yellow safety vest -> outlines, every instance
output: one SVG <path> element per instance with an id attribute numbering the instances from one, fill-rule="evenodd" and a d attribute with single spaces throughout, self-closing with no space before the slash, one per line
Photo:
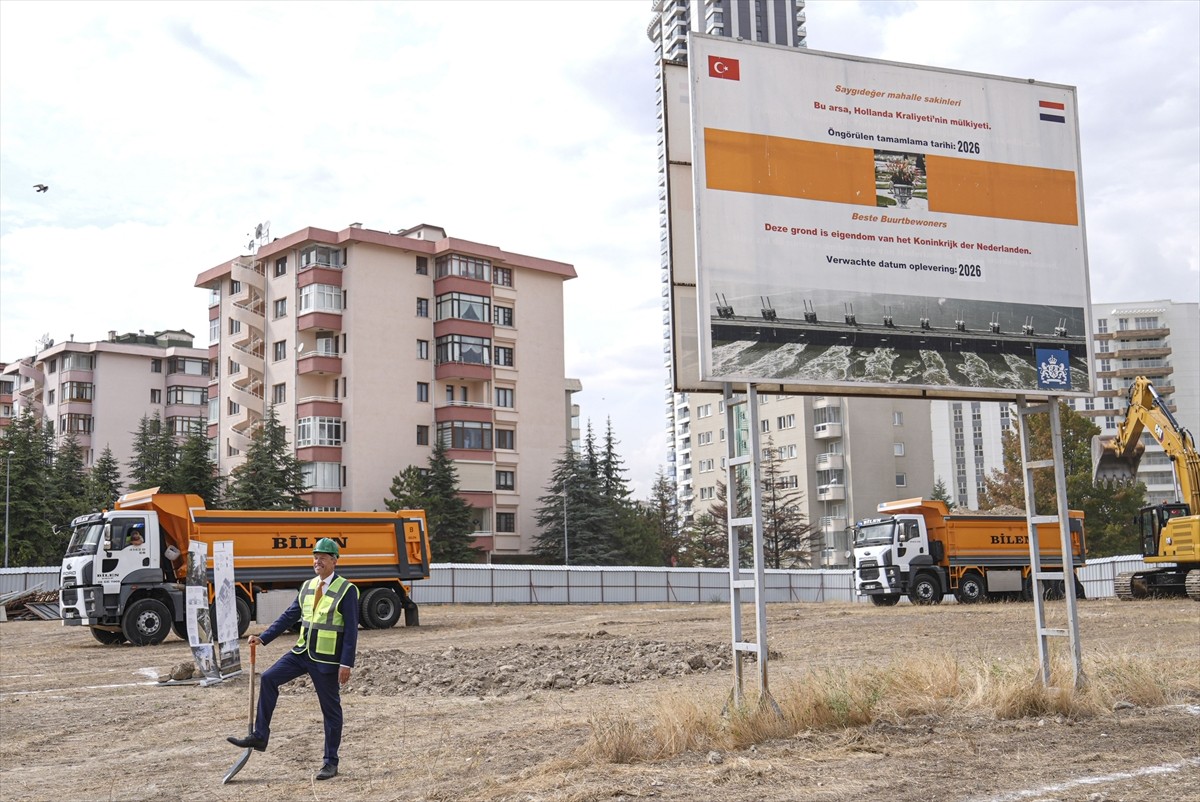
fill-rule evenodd
<path id="1" fill-rule="evenodd" d="M 322 580 L 319 576 L 303 584 L 299 598 L 301 613 L 301 627 L 298 642 L 292 651 L 298 654 L 307 653 L 314 661 L 339 665 L 345 621 L 338 609 L 339 600 L 354 586 L 341 576 L 335 576 L 314 610 L 315 593 Z M 310 636 L 315 632 L 315 638 Z"/>

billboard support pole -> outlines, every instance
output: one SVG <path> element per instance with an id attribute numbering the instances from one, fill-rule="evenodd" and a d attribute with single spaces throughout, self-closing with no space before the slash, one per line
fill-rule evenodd
<path id="1" fill-rule="evenodd" d="M 1072 678 L 1074 688 L 1082 688 L 1087 683 L 1082 668 L 1072 536 L 1067 498 L 1059 397 L 1051 396 L 1046 403 L 1030 405 L 1022 394 L 1017 400 L 1030 552 L 1030 574 L 1026 585 L 1034 603 L 1040 667 L 1039 677 L 1043 687 L 1051 687 L 1051 669 L 1049 637 L 1068 637 L 1072 659 Z M 1030 416 L 1047 414 L 1053 458 L 1032 460 L 1029 427 Z M 1051 566 L 1060 570 L 1044 570 L 1039 539 L 1038 524 L 1058 524 L 1060 539 L 1061 566 Z M 1047 469 L 1053 470 L 1056 504 L 1056 514 L 1039 516 L 1036 509 L 1035 471 Z M 1065 628 L 1047 627 L 1045 600 L 1065 598 L 1067 624 Z M 1082 530 L 1078 538 L 1082 558 L 1085 545 Z"/>
<path id="2" fill-rule="evenodd" d="M 750 652 L 756 656 L 759 678 L 759 707 L 768 706 L 781 716 L 781 710 L 769 692 L 762 510 L 759 480 L 760 474 L 761 444 L 756 385 L 747 383 L 745 395 L 734 396 L 731 383 L 724 383 L 723 388 L 726 435 L 726 499 L 731 612 L 732 651 L 734 658 L 734 684 L 730 698 L 734 709 L 741 709 L 744 705 L 742 656 Z M 744 579 L 740 570 L 741 532 L 749 526 L 752 534 L 753 573 Z M 745 641 L 741 605 L 751 600 L 755 609 L 755 640 Z"/>

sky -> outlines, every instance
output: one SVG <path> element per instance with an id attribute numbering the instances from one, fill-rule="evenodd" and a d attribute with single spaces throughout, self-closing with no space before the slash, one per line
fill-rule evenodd
<path id="1" fill-rule="evenodd" d="M 244 252 L 256 224 L 269 221 L 272 237 L 310 226 L 340 231 L 353 222 L 392 232 L 424 223 L 442 226 L 450 236 L 575 265 L 579 277 L 564 285 L 566 374 L 582 381 L 581 414 L 601 435 L 610 420 L 635 498 L 645 498 L 667 454 L 653 46 L 644 33 L 651 19 L 650 0 L 342 3 L 6 2 L 0 3 L 0 362 L 32 355 L 42 337 L 91 341 L 116 331 L 186 329 L 207 345 L 207 292 L 193 287 L 198 274 Z M 867 2 L 808 0 L 806 11 L 809 49 L 1077 86 L 1091 293 L 1093 302 L 1200 299 L 1200 2 Z"/>

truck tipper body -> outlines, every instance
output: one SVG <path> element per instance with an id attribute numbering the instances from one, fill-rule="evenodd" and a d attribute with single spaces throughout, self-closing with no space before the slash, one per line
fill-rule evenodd
<path id="1" fill-rule="evenodd" d="M 60 609 L 64 625 L 88 627 L 100 643 L 148 645 L 161 642 L 173 630 L 186 640 L 185 595 L 188 550 L 193 541 L 208 543 L 208 577 L 211 586 L 213 542 L 232 541 L 239 637 L 256 617 L 259 605 L 269 598 L 271 611 L 281 611 L 305 581 L 314 577 L 312 551 L 320 537 L 334 538 L 342 552 L 336 571 L 360 587 L 361 624 L 368 629 L 395 626 L 403 610 L 406 626 L 419 625 L 418 608 L 409 595 L 411 582 L 429 577 L 429 544 L 424 511 L 368 512 L 251 511 L 208 510 L 199 496 L 188 494 L 163 494 L 150 490 L 121 496 L 113 509 L 82 516 L 71 522 L 72 535 L 61 571 Z M 142 545 L 132 543 L 133 532 L 144 532 Z"/>
<path id="2" fill-rule="evenodd" d="M 1031 577 L 1028 522 L 1024 516 L 970 515 L 951 515 L 943 501 L 915 498 L 878 504 L 881 517 L 859 521 L 854 526 L 854 560 L 856 592 L 880 606 L 891 606 L 906 595 L 914 604 L 937 604 L 950 592 L 963 604 L 1005 598 L 1031 599 L 1034 585 Z M 1059 524 L 1043 522 L 1037 526 L 1039 551 L 1043 569 L 1063 565 Z M 1069 529 L 1074 566 L 1083 565 L 1086 556 L 1082 511 L 1069 511 Z M 1061 582 L 1043 582 L 1043 593 L 1051 597 L 1066 593 Z M 1076 579 L 1076 596 L 1083 598 L 1083 589 Z"/>

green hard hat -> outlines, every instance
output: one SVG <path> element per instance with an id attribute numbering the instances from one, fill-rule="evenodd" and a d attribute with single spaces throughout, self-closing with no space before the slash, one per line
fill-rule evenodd
<path id="1" fill-rule="evenodd" d="M 313 549 L 313 553 L 325 553 L 333 555 L 335 558 L 340 556 L 337 542 L 330 538 L 322 538 L 318 540 Z"/>

